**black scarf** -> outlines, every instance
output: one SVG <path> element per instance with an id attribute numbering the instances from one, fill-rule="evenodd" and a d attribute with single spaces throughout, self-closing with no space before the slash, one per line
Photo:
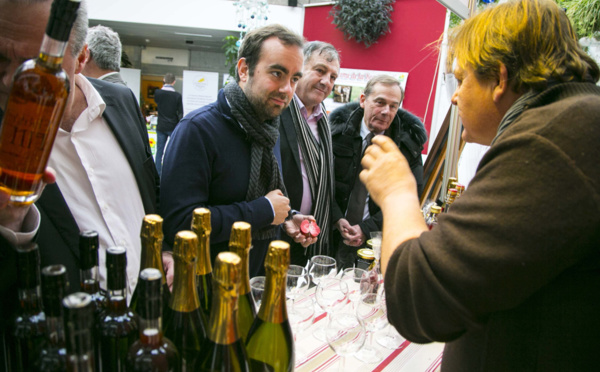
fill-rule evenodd
<path id="1" fill-rule="evenodd" d="M 247 138 L 251 143 L 251 157 L 250 178 L 245 201 L 255 200 L 265 195 L 272 190 L 279 189 L 286 195 L 285 188 L 273 150 L 279 135 L 279 117 L 261 123 L 257 121 L 255 112 L 243 91 L 236 82 L 229 82 L 223 90 L 231 109 L 232 114 L 246 132 Z M 260 240 L 274 238 L 277 231 L 275 226 L 270 226 L 262 229 L 252 229 L 252 238 Z"/>

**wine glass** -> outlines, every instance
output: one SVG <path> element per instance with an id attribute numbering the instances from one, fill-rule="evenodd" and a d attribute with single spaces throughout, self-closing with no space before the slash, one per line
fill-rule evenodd
<path id="1" fill-rule="evenodd" d="M 257 276 L 250 279 L 251 294 L 254 301 L 255 307 L 257 311 L 259 310 L 266 280 L 265 276 Z"/>
<path id="2" fill-rule="evenodd" d="M 326 339 L 329 345 L 339 357 L 340 361 L 338 367 L 339 371 L 345 371 L 345 356 L 354 354 L 363 347 L 366 337 L 365 327 L 358 317 L 352 313 L 342 312 L 334 314 L 330 317 L 325 329 Z"/>
<path id="3" fill-rule="evenodd" d="M 311 257 L 310 264 L 309 272 L 312 282 L 316 285 L 318 285 L 320 280 L 325 277 L 333 277 L 337 274 L 336 260 L 332 257 L 321 255 Z"/>
<path id="4" fill-rule="evenodd" d="M 382 231 L 375 231 L 370 233 L 371 243 L 375 256 L 375 260 L 380 260 L 381 254 L 382 235 Z"/>
<path id="5" fill-rule="evenodd" d="M 377 342 L 382 346 L 386 348 L 394 350 L 399 348 L 405 340 L 389 322 L 387 322 L 385 334 L 381 335 L 376 338 Z M 381 300 L 381 307 L 385 312 L 387 318 L 387 308 L 385 292 L 383 290 Z"/>
<path id="6" fill-rule="evenodd" d="M 312 325 L 314 319 L 315 311 L 314 301 L 312 297 L 303 293 L 299 293 L 292 299 L 288 299 L 288 304 L 287 308 L 288 312 L 288 318 L 294 339 L 296 359 L 298 361 L 305 359 L 305 355 L 301 351 L 297 342 L 296 343 L 298 335 L 304 331 Z"/>
<path id="7" fill-rule="evenodd" d="M 315 293 L 316 303 L 326 312 L 328 319 L 331 313 L 344 307 L 347 301 L 348 291 L 348 285 L 339 278 L 327 278 L 322 278 L 317 286 Z M 324 341 L 326 340 L 323 328 L 319 328 L 312 334 L 319 340 Z"/>
<path id="8" fill-rule="evenodd" d="M 286 296 L 290 299 L 294 299 L 298 294 L 303 293 L 307 290 L 310 284 L 310 277 L 306 268 L 298 265 L 289 265 L 287 275 Z"/>
<path id="9" fill-rule="evenodd" d="M 341 279 L 348 285 L 349 293 L 348 297 L 352 306 L 358 301 L 363 293 L 362 290 L 361 283 L 362 279 L 368 275 L 367 271 L 359 268 L 348 268 L 344 270 Z"/>
<path id="10" fill-rule="evenodd" d="M 373 334 L 387 325 L 387 315 L 381 306 L 381 303 L 379 295 L 375 293 L 367 293 L 361 297 L 356 307 L 356 315 L 364 324 L 367 331 L 368 339 L 365 347 L 356 354 L 356 358 L 366 363 L 378 363 L 384 358 L 377 350 L 373 348 L 372 343 Z"/>

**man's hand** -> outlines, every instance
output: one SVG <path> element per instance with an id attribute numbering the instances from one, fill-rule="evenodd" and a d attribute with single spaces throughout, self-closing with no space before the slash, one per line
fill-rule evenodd
<path id="1" fill-rule="evenodd" d="M 0 190 L 0 225 L 1 225 L 15 232 L 21 232 L 23 222 L 31 206 L 32 205 L 14 205 L 9 203 L 10 195 L 6 192 Z M 55 171 L 51 168 L 47 167 L 42 178 L 42 182 L 40 196 L 46 184 L 55 183 L 56 179 Z"/>
<path id="2" fill-rule="evenodd" d="M 168 285 L 170 291 L 172 292 L 173 281 L 174 277 L 174 260 L 172 254 L 172 252 L 168 251 L 164 251 L 163 253 L 162 251 L 163 268 L 165 273 L 167 285 Z"/>
<path id="3" fill-rule="evenodd" d="M 343 239 L 343 243 L 350 246 L 359 246 L 366 241 L 366 237 L 362 231 L 359 225 L 352 225 L 344 218 L 342 218 L 335 223 L 336 227 L 340 232 Z"/>
<path id="4" fill-rule="evenodd" d="M 265 197 L 270 200 L 271 203 L 275 212 L 275 216 L 272 225 L 279 225 L 283 223 L 287 217 L 290 209 L 289 203 L 289 199 L 283 195 L 283 194 L 279 188 L 268 193 Z"/>
<path id="5" fill-rule="evenodd" d="M 284 221 L 283 226 L 286 234 L 293 238 L 295 242 L 300 243 L 303 247 L 307 247 L 312 244 L 316 243 L 319 238 L 308 236 L 302 233 L 300 227 L 301 223 L 305 220 L 308 220 L 316 223 L 316 221 L 312 215 L 295 214 L 291 220 Z"/>

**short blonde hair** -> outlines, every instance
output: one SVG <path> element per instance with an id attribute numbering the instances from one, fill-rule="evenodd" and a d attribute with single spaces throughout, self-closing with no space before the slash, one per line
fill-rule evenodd
<path id="1" fill-rule="evenodd" d="M 481 13 L 468 19 L 461 25 L 452 31 L 449 37 L 449 65 L 455 61 L 461 69 L 472 68 L 480 80 L 498 79 L 500 62 L 506 66 L 511 89 L 519 94 L 531 90 L 543 90 L 552 82 L 597 82 L 600 76 L 600 69 L 594 60 L 582 50 L 578 43 L 576 35 L 565 12 L 551 0 L 514 0 L 488 8 Z"/>

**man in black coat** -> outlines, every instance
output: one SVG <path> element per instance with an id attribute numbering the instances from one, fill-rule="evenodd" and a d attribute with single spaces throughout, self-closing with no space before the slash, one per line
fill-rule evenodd
<path id="1" fill-rule="evenodd" d="M 159 175 L 162 173 L 162 160 L 165 146 L 168 139 L 181 119 L 183 115 L 182 95 L 174 89 L 176 77 L 171 73 L 167 73 L 163 79 L 164 84 L 161 90 L 155 90 L 154 99 L 157 105 L 158 117 L 157 130 L 156 164 Z"/>
<path id="2" fill-rule="evenodd" d="M 361 168 L 360 161 L 365 149 L 373 136 L 382 134 L 392 138 L 409 162 L 412 171 L 417 181 L 419 194 L 423 187 L 423 165 L 421 152 L 427 136 L 424 126 L 418 118 L 407 111 L 399 108 L 405 95 L 398 80 L 388 75 L 378 75 L 369 81 L 360 97 L 360 101 L 348 103 L 331 112 L 330 119 L 333 146 L 335 178 L 335 202 L 333 206 L 333 220 L 340 234 L 335 237 L 339 248 L 336 257 L 339 267 L 351 267 L 356 256 L 356 249 L 363 245 L 373 231 L 381 231 L 383 218 L 380 209 L 368 196 L 364 187 L 358 178 Z"/>

